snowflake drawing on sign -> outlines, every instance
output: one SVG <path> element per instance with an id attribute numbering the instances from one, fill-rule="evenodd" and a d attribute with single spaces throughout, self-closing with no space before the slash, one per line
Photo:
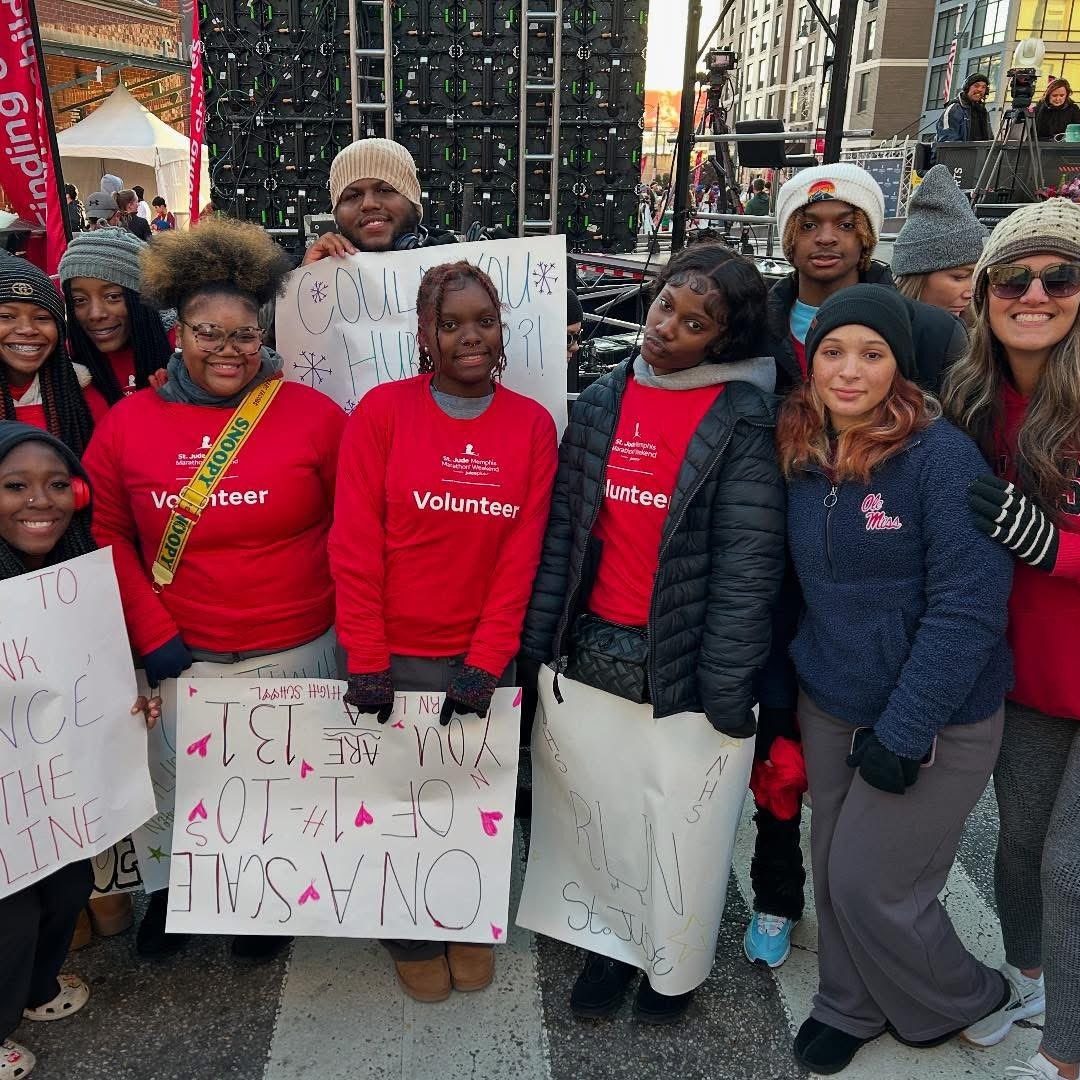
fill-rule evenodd
<path id="1" fill-rule="evenodd" d="M 557 264 L 540 261 L 532 273 L 535 286 L 540 294 L 552 294 L 554 286 L 559 278 L 553 273 Z"/>
<path id="2" fill-rule="evenodd" d="M 327 358 L 321 354 L 301 350 L 300 355 L 305 363 L 293 363 L 293 368 L 300 371 L 299 380 L 313 387 L 322 384 L 325 377 L 332 374 L 332 369 L 327 364 Z"/>
<path id="3" fill-rule="evenodd" d="M 350 399 L 345 402 L 344 410 L 347 414 L 351 414 L 355 409 L 358 403 L 354 400 Z"/>
<path id="4" fill-rule="evenodd" d="M 326 299 L 329 291 L 326 283 L 317 281 L 312 286 L 310 292 L 312 300 L 316 303 L 321 303 Z"/>

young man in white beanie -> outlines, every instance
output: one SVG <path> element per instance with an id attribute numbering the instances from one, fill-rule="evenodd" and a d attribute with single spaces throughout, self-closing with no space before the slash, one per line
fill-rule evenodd
<path id="1" fill-rule="evenodd" d="M 337 232 L 324 234 L 306 253 L 303 260 L 305 265 L 326 257 L 341 257 L 358 253 L 407 249 L 458 242 L 452 233 L 435 233 L 422 226 L 423 208 L 420 201 L 420 187 L 415 163 L 405 147 L 389 139 L 369 138 L 356 141 L 340 151 L 331 164 L 329 185 Z"/>
<path id="2" fill-rule="evenodd" d="M 771 288 L 768 301 L 768 323 L 777 372 L 776 392 L 783 395 L 806 380 L 805 339 L 819 307 L 831 295 L 858 283 L 893 285 L 889 267 L 871 259 L 884 219 L 884 195 L 869 172 L 849 162 L 806 168 L 784 184 L 777 193 L 776 210 L 783 251 L 795 270 Z M 786 648 L 793 638 L 802 606 L 800 589 L 790 567 L 773 613 L 773 649 L 756 682 L 759 716 L 751 788 L 755 797 L 757 836 L 751 868 L 754 914 L 744 936 L 744 951 L 750 961 L 776 968 L 789 956 L 791 931 L 802 916 L 804 873 L 800 845 L 800 795 L 805 786 L 796 709 L 798 689 Z M 966 351 L 964 326 L 949 312 L 906 298 L 920 384 L 936 391 L 946 366 Z"/>

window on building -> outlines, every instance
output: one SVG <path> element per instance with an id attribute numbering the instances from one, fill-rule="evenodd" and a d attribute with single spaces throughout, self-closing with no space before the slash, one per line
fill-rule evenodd
<path id="1" fill-rule="evenodd" d="M 767 97 L 766 116 L 770 118 L 775 118 L 777 114 L 776 108 L 777 104 L 777 92 L 772 92 Z"/>
<path id="2" fill-rule="evenodd" d="M 935 28 L 932 53 L 933 57 L 947 56 L 956 37 L 959 17 L 962 9 L 955 9 L 939 14 Z"/>
<path id="3" fill-rule="evenodd" d="M 817 43 L 816 39 L 810 41 L 807 46 L 806 53 L 806 59 L 805 74 L 809 75 L 813 71 L 815 56 L 815 48 Z"/>
<path id="4" fill-rule="evenodd" d="M 750 53 L 752 54 L 756 53 L 758 44 L 758 26 L 752 26 L 750 34 Z"/>
<path id="5" fill-rule="evenodd" d="M 759 89 L 764 87 L 766 83 L 766 79 L 765 75 L 766 69 L 766 59 L 761 59 L 758 64 L 757 83 Z"/>
<path id="6" fill-rule="evenodd" d="M 1017 23 L 1017 37 L 1036 36 L 1053 41 L 1080 41 L 1080 5 L 1074 0 L 1021 0 Z"/>
<path id="7" fill-rule="evenodd" d="M 955 97 L 967 75 L 977 72 L 986 75 L 989 80 L 989 88 L 985 101 L 989 105 L 997 99 L 1000 79 L 1001 63 L 1002 58 L 1000 54 L 992 54 L 969 58 L 967 62 L 967 71 L 963 78 L 954 78 L 951 96 Z"/>
<path id="8" fill-rule="evenodd" d="M 777 14 L 774 21 L 773 34 L 773 38 L 774 44 L 781 44 L 782 26 L 782 14 Z"/>
<path id="9" fill-rule="evenodd" d="M 793 63 L 791 75 L 791 79 L 797 79 L 801 77 L 802 71 L 801 69 L 803 50 L 800 48 L 795 50 L 793 57 Z"/>
<path id="10" fill-rule="evenodd" d="M 794 120 L 798 117 L 798 113 L 799 93 L 798 89 L 793 88 L 790 92 L 790 105 L 789 114 L 791 119 Z"/>
<path id="11" fill-rule="evenodd" d="M 941 64 L 931 69 L 928 82 L 925 109 L 929 111 L 943 108 L 945 104 L 944 95 L 944 86 L 947 64 Z"/>
<path id="12" fill-rule="evenodd" d="M 761 29 L 761 46 L 763 50 L 768 48 L 769 42 L 769 21 L 765 20 L 762 24 Z"/>
<path id="13" fill-rule="evenodd" d="M 871 72 L 865 71 L 859 75 L 857 95 L 857 103 L 856 107 L 857 111 L 861 113 L 867 111 L 870 103 L 870 98 Z"/>
<path id="14" fill-rule="evenodd" d="M 969 47 L 975 48 L 1002 43 L 1005 38 L 1009 9 L 1008 0 L 977 0 L 971 19 Z"/>
<path id="15" fill-rule="evenodd" d="M 771 82 L 775 84 L 778 80 L 779 54 L 774 54 L 771 59 L 770 68 L 770 76 Z"/>
<path id="16" fill-rule="evenodd" d="M 876 19 L 866 22 L 864 29 L 863 45 L 861 61 L 867 61 L 872 59 L 876 40 Z"/>
<path id="17" fill-rule="evenodd" d="M 1056 53 L 1046 52 L 1041 70 L 1043 87 L 1051 77 L 1059 77 L 1067 79 L 1071 85 L 1080 86 L 1080 53 Z"/>

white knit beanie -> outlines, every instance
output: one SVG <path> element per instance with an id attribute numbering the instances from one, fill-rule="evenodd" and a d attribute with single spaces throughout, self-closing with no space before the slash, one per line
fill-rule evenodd
<path id="1" fill-rule="evenodd" d="M 976 303 L 981 303 L 985 290 L 987 268 L 1037 254 L 1055 254 L 1073 262 L 1080 262 L 1080 206 L 1065 198 L 1052 198 L 1042 202 L 1024 205 L 995 226 L 974 269 L 974 298 Z"/>
<path id="2" fill-rule="evenodd" d="M 414 160 L 406 148 L 390 139 L 369 138 L 353 142 L 338 153 L 331 164 L 329 183 L 332 207 L 336 207 L 345 188 L 360 179 L 376 179 L 384 181 L 412 203 L 421 218 L 424 211 L 420 201 L 420 188 Z"/>
<path id="3" fill-rule="evenodd" d="M 779 235 L 783 236 L 790 217 L 798 208 L 824 201 L 833 200 L 844 202 L 865 211 L 876 242 L 884 221 L 884 198 L 881 188 L 869 172 L 849 162 L 842 162 L 803 169 L 780 187 L 776 200 Z"/>

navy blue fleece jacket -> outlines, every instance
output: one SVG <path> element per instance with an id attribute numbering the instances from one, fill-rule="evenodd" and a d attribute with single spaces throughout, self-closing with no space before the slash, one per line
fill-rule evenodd
<path id="1" fill-rule="evenodd" d="M 983 721 L 997 709 L 1012 682 L 1011 658 L 1004 638 L 1013 565 L 1005 548 L 977 531 L 968 509 L 967 488 L 972 479 L 986 472 L 986 465 L 972 441 L 946 421 L 937 420 L 873 472 L 869 484 L 848 481 L 835 485 L 820 471 L 799 472 L 789 483 L 788 520 L 790 548 L 806 605 L 791 651 L 800 686 L 821 709 L 855 726 L 871 726 L 884 746 L 906 757 L 923 758 L 941 726 Z"/>

